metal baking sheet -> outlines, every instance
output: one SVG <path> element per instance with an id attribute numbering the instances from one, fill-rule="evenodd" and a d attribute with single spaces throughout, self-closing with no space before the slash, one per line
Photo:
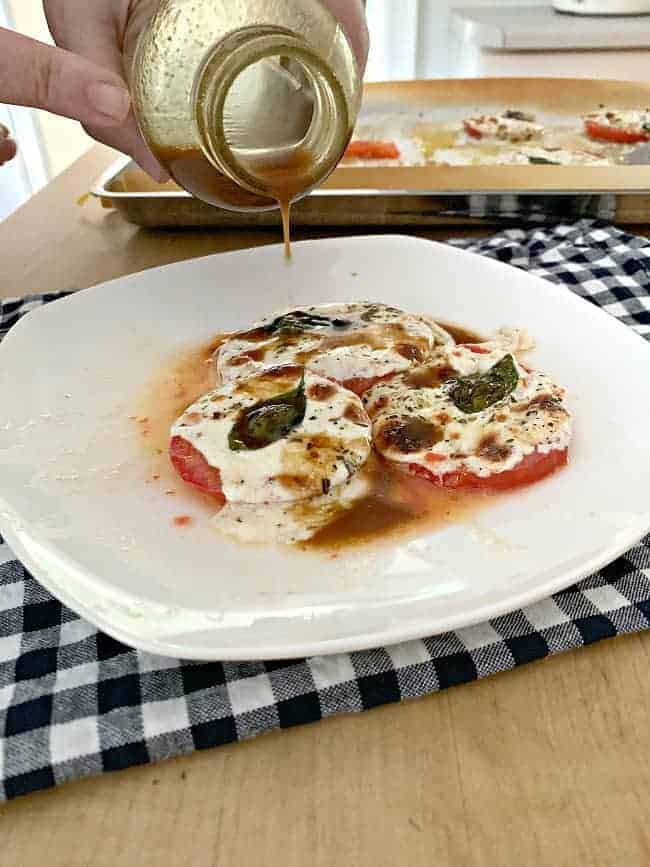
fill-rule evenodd
<path id="1" fill-rule="evenodd" d="M 293 207 L 293 223 L 300 226 L 401 226 L 462 225 L 480 222 L 546 222 L 583 217 L 613 220 L 622 224 L 650 221 L 650 165 L 578 166 L 425 166 L 340 166 L 321 188 Z M 576 119 L 602 105 L 614 108 L 645 108 L 650 105 L 650 85 L 634 82 L 560 78 L 453 79 L 367 84 L 362 115 L 364 121 L 385 115 L 426 118 L 429 122 L 452 121 L 476 111 L 492 112 L 507 108 L 536 111 L 544 121 Z M 127 159 L 122 159 L 107 171 L 90 191 L 108 207 L 117 209 L 129 221 L 142 226 L 194 226 L 233 227 L 280 226 L 276 212 L 236 213 L 211 207 L 190 196 L 174 184 L 156 185 Z"/>

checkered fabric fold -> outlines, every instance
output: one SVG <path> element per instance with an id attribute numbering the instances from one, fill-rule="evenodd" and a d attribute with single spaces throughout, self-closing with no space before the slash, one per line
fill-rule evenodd
<path id="1" fill-rule="evenodd" d="M 602 571 L 540 603 L 473 627 L 377 650 L 287 662 L 198 663 L 160 657 L 130 649 L 100 632 L 57 601 L 23 568 L 0 538 L 0 801 L 88 775 L 117 770 L 254 736 L 264 732 L 419 696 L 512 668 L 552 654 L 650 626 L 650 536 Z M 567 286 L 650 339 L 650 242 L 607 226 L 585 221 L 573 226 L 506 231 L 486 241 L 456 243 Z M 0 303 L 0 336 L 30 309 L 59 296 L 47 295 Z"/>

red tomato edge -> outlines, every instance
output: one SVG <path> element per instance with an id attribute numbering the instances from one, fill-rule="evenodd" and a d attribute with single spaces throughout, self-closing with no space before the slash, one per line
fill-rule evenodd
<path id="1" fill-rule="evenodd" d="M 183 481 L 212 496 L 222 505 L 227 501 L 223 493 L 220 471 L 216 468 L 210 466 L 204 457 L 191 443 L 179 436 L 175 436 L 170 440 L 169 453 L 171 462 Z"/>
<path id="2" fill-rule="evenodd" d="M 521 462 L 511 469 L 484 477 L 471 473 L 462 471 L 442 474 L 437 474 L 418 464 L 409 464 L 408 468 L 411 473 L 426 479 L 438 487 L 471 490 L 482 490 L 488 492 L 508 491 L 534 483 L 550 475 L 568 463 L 568 449 L 558 449 L 545 453 L 536 451 L 523 458 Z"/>
<path id="3" fill-rule="evenodd" d="M 480 130 L 475 127 L 468 121 L 464 121 L 464 127 L 467 134 L 471 137 L 477 139 L 482 139 L 483 135 Z"/>
<path id="4" fill-rule="evenodd" d="M 364 159 L 398 159 L 400 156 L 400 150 L 394 142 L 386 141 L 364 140 L 355 140 L 348 145 L 345 156 L 350 157 Z"/>
<path id="5" fill-rule="evenodd" d="M 636 133 L 599 123 L 595 121 L 584 120 L 585 130 L 588 136 L 593 139 L 599 141 L 613 142 L 621 144 L 630 144 L 642 142 L 650 140 L 650 136 L 645 133 Z"/>
<path id="6" fill-rule="evenodd" d="M 460 344 L 457 346 L 468 349 L 471 352 L 475 354 L 490 354 L 491 350 L 478 344 Z"/>
<path id="7" fill-rule="evenodd" d="M 355 377 L 341 382 L 342 387 L 351 391 L 358 396 L 362 396 L 368 390 L 378 383 L 388 381 L 396 375 L 395 371 L 383 376 L 369 377 Z"/>

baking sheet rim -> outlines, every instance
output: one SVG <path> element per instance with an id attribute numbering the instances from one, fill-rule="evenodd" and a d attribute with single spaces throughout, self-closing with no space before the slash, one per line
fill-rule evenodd
<path id="1" fill-rule="evenodd" d="M 625 189 L 609 187 L 600 189 L 568 189 L 562 190 L 538 188 L 520 189 L 511 187 L 482 189 L 476 187 L 452 190 L 428 188 L 419 190 L 415 189 L 353 188 L 321 188 L 313 191 L 310 195 L 323 198 L 358 197 L 422 197 L 494 195 L 557 196 L 568 196 L 622 195 L 639 196 L 650 195 L 650 188 L 633 188 Z M 108 186 L 134 161 L 129 157 L 121 157 L 104 171 L 90 189 L 89 194 L 96 198 L 121 200 L 162 199 L 191 199 L 195 197 L 183 190 L 173 191 L 113 191 Z"/>

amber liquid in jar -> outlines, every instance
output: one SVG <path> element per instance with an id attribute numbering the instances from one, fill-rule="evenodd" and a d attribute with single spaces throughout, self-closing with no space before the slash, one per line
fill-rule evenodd
<path id="1" fill-rule="evenodd" d="M 169 149 L 156 150 L 156 156 L 170 171 L 177 182 L 202 200 L 216 206 L 223 206 L 224 199 L 230 202 L 239 210 L 252 209 L 256 210 L 272 208 L 277 203 L 281 213 L 285 258 L 291 259 L 290 211 L 292 203 L 302 192 L 306 178 L 311 175 L 313 159 L 309 151 L 299 149 L 288 157 L 258 168 L 260 175 L 265 179 L 268 197 L 263 197 L 242 187 L 214 167 L 199 149 Z"/>
<path id="2" fill-rule="evenodd" d="M 292 203 L 321 183 L 337 165 L 350 139 L 360 105 L 361 85 L 352 48 L 343 28 L 318 0 L 228 0 L 164 0 L 139 40 L 132 65 L 132 87 L 137 120 L 150 149 L 183 188 L 212 205 L 238 211 L 281 209 L 288 251 L 288 211 Z"/>

